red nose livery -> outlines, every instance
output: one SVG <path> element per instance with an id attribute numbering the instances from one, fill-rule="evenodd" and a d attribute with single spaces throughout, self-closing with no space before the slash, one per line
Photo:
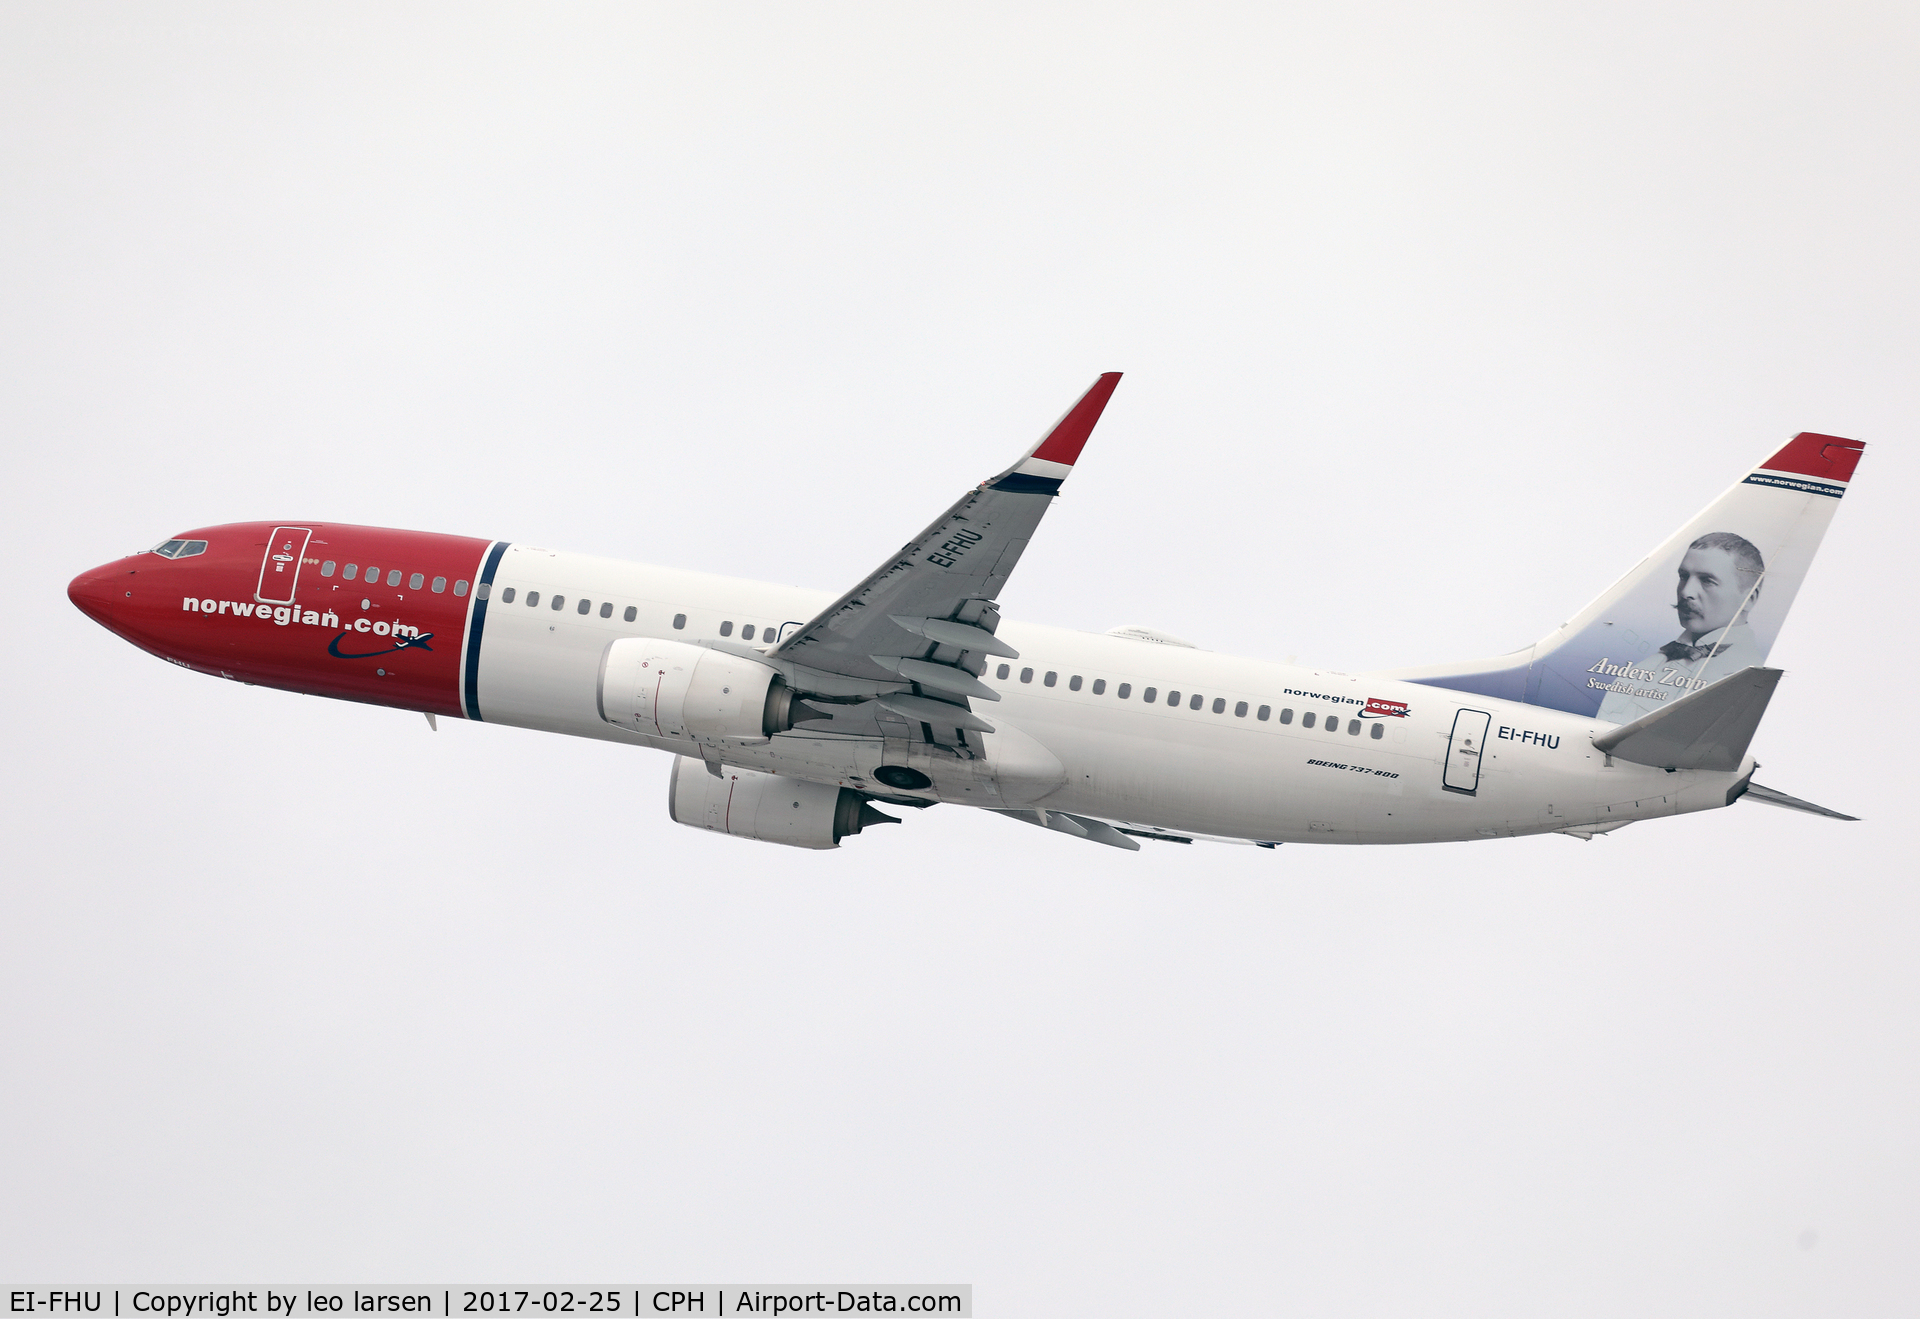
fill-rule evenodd
<path id="1" fill-rule="evenodd" d="M 470 628 L 485 611 L 477 594 L 494 541 L 311 521 L 300 523 L 240 523 L 196 529 L 168 543 L 205 547 L 177 558 L 155 551 L 105 565 L 74 579 L 68 595 L 89 616 L 144 650 L 197 671 L 270 687 L 453 716 L 462 714 L 461 661 Z"/>

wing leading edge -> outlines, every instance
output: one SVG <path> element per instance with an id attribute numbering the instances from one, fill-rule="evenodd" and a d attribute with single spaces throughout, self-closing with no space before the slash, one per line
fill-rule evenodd
<path id="1" fill-rule="evenodd" d="M 979 680 L 992 656 L 1018 660 L 1018 651 L 993 636 L 1001 621 L 996 599 L 1080 454 L 1119 382 L 1119 371 L 1103 374 L 1017 463 L 973 489 L 821 614 L 757 657 L 773 665 L 819 716 L 796 721 L 808 733 L 907 734 L 965 757 L 979 754 L 978 735 L 996 728 L 973 710 L 973 701 L 999 701 L 998 693 Z"/>
<path id="2" fill-rule="evenodd" d="M 883 701 L 913 721 L 960 739 L 962 730 L 991 731 L 992 726 L 971 711 L 970 700 L 997 701 L 997 694 L 978 681 L 990 656 L 1017 658 L 1017 652 L 993 636 L 1000 619 L 996 601 L 1050 503 L 1071 471 L 1122 375 L 1106 372 L 1017 463 L 967 493 L 921 533 L 827 609 L 764 654 L 800 692 Z M 840 727 L 842 708 L 826 706 Z"/>

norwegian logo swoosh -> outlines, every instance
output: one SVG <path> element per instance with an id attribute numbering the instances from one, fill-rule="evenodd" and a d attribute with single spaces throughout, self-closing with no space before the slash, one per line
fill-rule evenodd
<path id="1" fill-rule="evenodd" d="M 342 631 L 329 643 L 328 650 L 333 657 L 344 659 L 355 659 L 370 658 L 408 649 L 422 649 L 431 651 L 431 646 L 427 644 L 435 635 L 427 632 L 416 638 L 412 637 L 399 638 L 397 644 L 386 648 L 370 652 L 354 653 L 343 652 L 339 647 L 340 641 L 354 634 Z"/>

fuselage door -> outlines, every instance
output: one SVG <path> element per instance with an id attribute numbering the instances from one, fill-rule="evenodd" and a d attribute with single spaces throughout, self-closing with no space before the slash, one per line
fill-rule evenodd
<path id="1" fill-rule="evenodd" d="M 275 527 L 267 544 L 255 597 L 256 601 L 269 604 L 290 604 L 294 601 L 297 578 L 311 530 L 297 527 Z"/>
<path id="2" fill-rule="evenodd" d="M 1457 711 L 1448 747 L 1443 776 L 1443 786 L 1448 790 L 1472 795 L 1477 792 L 1487 731 L 1490 723 L 1490 716 L 1484 712 L 1462 709 Z"/>

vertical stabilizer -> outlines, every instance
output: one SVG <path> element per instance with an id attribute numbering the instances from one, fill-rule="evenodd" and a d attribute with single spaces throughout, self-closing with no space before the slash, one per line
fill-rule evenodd
<path id="1" fill-rule="evenodd" d="M 1383 676 L 1557 709 L 1624 725 L 1765 661 L 1865 447 L 1858 441 L 1802 432 L 1740 480 L 1571 620 L 1529 648 L 1497 659 L 1394 671 Z"/>

